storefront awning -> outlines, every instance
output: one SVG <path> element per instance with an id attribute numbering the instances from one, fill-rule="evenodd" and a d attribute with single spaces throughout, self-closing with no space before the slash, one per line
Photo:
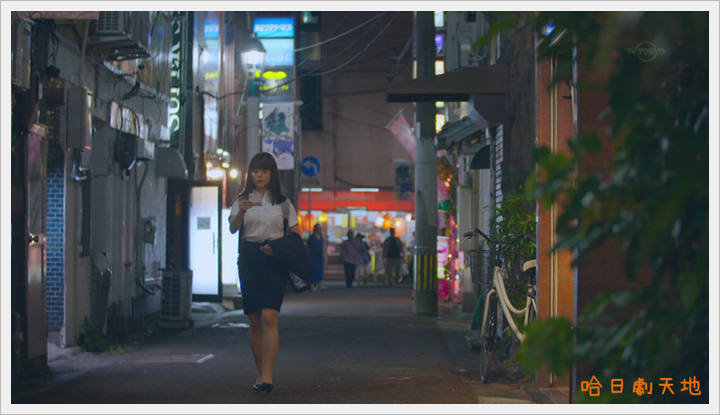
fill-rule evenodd
<path id="1" fill-rule="evenodd" d="M 320 192 L 301 192 L 299 195 L 298 206 L 298 210 L 307 210 L 311 206 L 312 211 L 324 211 L 329 212 L 354 208 L 363 208 L 369 211 L 392 211 L 413 212 L 415 209 L 414 200 L 406 201 L 397 200 L 395 194 L 395 190 L 381 190 L 377 192 L 352 192 L 348 190 L 341 190 L 337 191 L 327 190 Z"/>
<path id="2" fill-rule="evenodd" d="M 435 102 L 439 101 L 452 102 L 469 102 L 474 109 L 490 124 L 502 124 L 505 118 L 504 101 L 509 82 L 509 67 L 503 63 L 494 65 L 468 68 L 440 75 L 389 84 L 386 88 L 386 102 Z"/>

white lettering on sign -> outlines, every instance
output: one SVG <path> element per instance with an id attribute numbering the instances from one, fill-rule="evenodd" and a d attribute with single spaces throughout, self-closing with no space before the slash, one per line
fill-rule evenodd
<path id="1" fill-rule="evenodd" d="M 254 31 L 257 32 L 274 32 L 279 31 L 283 32 L 288 31 L 293 31 L 293 24 L 256 24 Z"/>
<path id="2" fill-rule="evenodd" d="M 183 72 L 181 67 L 182 61 L 183 31 L 183 23 L 178 20 L 173 22 L 173 28 L 171 54 L 171 91 L 170 98 L 168 128 L 170 132 L 171 140 L 180 140 L 181 118 L 181 108 L 182 80 Z M 184 15 L 184 12 L 174 12 L 173 15 L 178 16 Z"/>

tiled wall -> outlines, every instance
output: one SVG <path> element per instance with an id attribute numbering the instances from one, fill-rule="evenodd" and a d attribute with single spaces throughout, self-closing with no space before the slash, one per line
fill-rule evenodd
<path id="1" fill-rule="evenodd" d="M 47 173 L 47 200 L 46 259 L 47 326 L 49 331 L 59 331 L 63 325 L 64 317 L 64 236 L 65 220 L 64 216 L 65 206 L 65 185 L 64 158 L 49 156 Z M 57 111 L 48 111 L 49 139 L 52 143 L 58 133 L 60 112 L 58 107 Z"/>

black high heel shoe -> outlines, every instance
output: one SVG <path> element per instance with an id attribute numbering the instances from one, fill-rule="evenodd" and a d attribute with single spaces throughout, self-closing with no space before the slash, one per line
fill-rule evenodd
<path id="1" fill-rule="evenodd" d="M 268 394 L 270 394 L 274 388 L 274 384 L 270 383 L 266 383 L 264 382 L 259 385 L 255 384 L 253 386 L 254 390 L 258 392 L 264 391 Z"/>

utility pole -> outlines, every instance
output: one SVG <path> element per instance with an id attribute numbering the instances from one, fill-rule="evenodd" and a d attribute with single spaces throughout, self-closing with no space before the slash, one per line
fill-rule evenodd
<path id="1" fill-rule="evenodd" d="M 414 304 L 415 315 L 438 316 L 437 279 L 437 163 L 437 156 L 433 144 L 435 134 L 434 103 L 430 102 L 425 103 L 417 102 L 416 107 L 416 183 L 415 216 L 416 216 L 415 265 L 416 274 L 414 284 L 415 291 Z M 418 11 L 415 18 L 415 33 L 417 41 L 417 78 L 434 76 L 435 47 L 434 40 L 434 12 Z"/>

